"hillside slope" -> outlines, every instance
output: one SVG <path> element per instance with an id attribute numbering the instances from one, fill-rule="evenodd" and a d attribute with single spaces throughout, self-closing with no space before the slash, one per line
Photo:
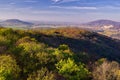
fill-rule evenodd
<path id="1" fill-rule="evenodd" d="M 43 43 L 51 47 L 57 48 L 58 47 L 60 46 L 58 45 L 64 44 L 68 45 L 73 52 L 79 55 L 79 54 L 84 52 L 86 55 L 87 56 L 88 56 L 90 61 L 94 61 L 100 58 L 106 58 L 110 60 L 115 60 L 120 62 L 120 41 L 115 39 L 113 39 L 109 37 L 95 33 L 96 32 L 90 32 L 82 29 L 76 28 L 70 28 L 66 27 L 68 28 L 57 28 L 47 29 L 27 30 L 29 31 L 15 30 L 11 35 L 11 28 L 10 31 L 5 32 L 3 27 L 3 30 L 1 30 L 0 34 L 5 35 L 9 38 L 9 36 L 12 42 L 15 36 L 15 41 L 18 41 L 17 38 L 19 39 L 19 37 L 24 36 L 31 36 L 29 37 L 34 38 L 41 43 Z M 1 38 L 1 40 L 4 40 L 4 38 Z M 6 49 L 3 51 L 7 51 L 7 49 Z M 3 45 L 2 47 L 4 47 Z"/>
<path id="2" fill-rule="evenodd" d="M 75 53 L 84 52 L 88 53 L 88 54 L 91 58 L 92 59 L 96 60 L 97 59 L 101 58 L 102 57 L 107 58 L 111 60 L 115 60 L 119 61 L 120 57 L 120 41 L 118 40 L 113 39 L 109 37 L 102 35 L 92 32 L 86 31 L 81 29 L 75 28 L 61 28 L 57 29 L 51 29 L 50 31 L 50 28 L 48 32 L 48 30 L 41 31 L 41 30 L 36 31 L 42 33 L 42 35 L 37 35 L 37 38 L 36 35 L 32 35 L 38 40 L 41 42 L 43 42 L 49 45 L 50 46 L 57 47 L 61 44 L 67 44 Z"/>

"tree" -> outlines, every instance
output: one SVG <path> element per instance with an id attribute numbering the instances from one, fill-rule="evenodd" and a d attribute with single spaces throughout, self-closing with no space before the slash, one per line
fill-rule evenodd
<path id="1" fill-rule="evenodd" d="M 1 55 L 0 58 L 0 80 L 18 80 L 18 76 L 19 76 L 20 69 L 15 60 L 16 59 L 14 59 L 9 55 Z"/>
<path id="2" fill-rule="evenodd" d="M 28 80 L 55 80 L 54 74 L 51 72 L 46 69 L 48 68 L 42 68 L 41 70 L 37 70 L 39 71 L 32 73 L 34 74 L 28 75 L 30 76 L 26 79 Z"/>
<path id="3" fill-rule="evenodd" d="M 24 43 L 19 44 L 20 47 L 23 47 L 24 51 L 31 54 L 31 56 L 34 55 L 34 54 L 39 52 L 42 51 L 45 46 L 46 45 L 34 42 L 29 42 L 31 43 L 26 42 Z"/>
<path id="4" fill-rule="evenodd" d="M 7 49 L 10 43 L 10 40 L 9 40 L 3 36 L 0 35 L 0 53 L 4 53 Z"/>
<path id="5" fill-rule="evenodd" d="M 62 59 L 68 59 L 68 57 L 72 58 L 74 54 L 73 53 L 69 48 L 67 45 L 63 44 L 64 45 L 60 45 L 57 49 L 56 48 L 53 54 L 54 55 L 55 55 L 57 60 L 60 61 Z"/>
<path id="6" fill-rule="evenodd" d="M 120 78 L 119 73 L 119 69 L 120 71 L 119 64 L 118 63 L 114 61 L 110 62 L 104 59 L 105 60 L 102 59 L 102 61 L 101 60 L 97 61 L 100 62 L 100 63 L 101 65 L 100 65 L 96 66 L 93 71 L 93 79 L 96 80 L 119 80 L 120 79 L 119 76 Z M 101 63 L 103 61 L 105 62 L 102 63 L 102 65 Z"/>
<path id="7" fill-rule="evenodd" d="M 5 37 L 4 36 L 0 36 L 0 46 L 5 46 L 3 45 L 7 46 L 8 45 L 10 41 Z"/>
<path id="8" fill-rule="evenodd" d="M 28 75 L 29 74 L 39 69 L 41 69 L 41 67 L 45 67 L 47 63 L 49 63 L 51 60 L 50 55 L 43 51 L 47 50 L 46 49 L 46 45 L 45 44 L 36 42 L 36 40 L 29 40 L 29 42 L 27 42 L 23 40 L 23 43 L 20 42 L 18 45 L 18 50 L 21 49 L 21 52 L 17 55 L 18 59 L 17 59 L 20 66 L 22 70 L 22 75 L 20 76 L 24 76 L 27 77 Z M 26 38 L 23 39 L 28 40 L 29 38 L 24 39 Z"/>
<path id="9" fill-rule="evenodd" d="M 17 45 L 28 42 L 28 43 L 33 42 L 37 42 L 35 38 L 31 38 L 28 36 L 27 36 L 20 38 L 16 43 Z"/>
<path id="10" fill-rule="evenodd" d="M 56 69 L 57 68 L 59 73 L 65 77 L 66 79 L 71 80 L 84 80 L 88 78 L 87 75 L 88 77 L 89 71 L 83 66 L 85 65 L 81 63 L 78 65 L 74 62 L 75 61 L 69 58 L 67 60 L 63 60 L 59 61 L 56 65 Z"/>
<path id="11" fill-rule="evenodd" d="M 67 50 L 71 51 L 70 50 L 68 46 L 69 45 L 62 44 L 64 45 L 60 45 L 58 48 L 58 49 L 63 51 Z"/>
<path id="12" fill-rule="evenodd" d="M 4 36 L 5 37 L 9 40 L 10 40 L 11 44 L 17 41 L 19 38 L 20 37 L 17 33 L 17 32 L 10 28 L 5 28 L 7 29 L 1 29 L 0 31 L 0 35 Z"/>

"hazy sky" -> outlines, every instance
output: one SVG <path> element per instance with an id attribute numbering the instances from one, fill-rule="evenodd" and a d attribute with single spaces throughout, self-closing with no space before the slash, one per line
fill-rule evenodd
<path id="1" fill-rule="evenodd" d="M 30 20 L 48 21 L 65 22 L 85 22 L 98 19 L 108 19 L 118 21 L 120 21 L 120 0 L 0 0 L 0 19 L 8 19 L 12 18 Z"/>

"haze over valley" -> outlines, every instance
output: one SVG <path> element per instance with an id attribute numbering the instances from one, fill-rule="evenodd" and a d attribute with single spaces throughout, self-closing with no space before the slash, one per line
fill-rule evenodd
<path id="1" fill-rule="evenodd" d="M 77 23 L 63 22 L 49 22 L 33 21 L 25 21 L 17 19 L 10 19 L 6 20 L 1 20 L 0 25 L 3 27 L 13 28 L 20 29 L 30 29 L 43 28 L 41 29 L 51 28 L 66 27 L 76 27 L 84 29 L 87 29 L 92 31 L 97 32 L 99 33 L 113 38 L 120 39 L 119 36 L 120 38 L 120 22 L 110 20 L 100 19 L 102 20 L 97 20 L 89 22 L 83 23 L 79 22 L 81 23 Z"/>

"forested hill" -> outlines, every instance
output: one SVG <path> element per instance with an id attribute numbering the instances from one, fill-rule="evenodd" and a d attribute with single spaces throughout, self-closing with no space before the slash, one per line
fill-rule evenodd
<path id="1" fill-rule="evenodd" d="M 119 62 L 120 56 L 120 41 L 118 40 L 113 39 L 109 37 L 102 35 L 92 32 L 87 31 L 82 29 L 76 28 L 60 28 L 58 29 L 53 29 L 43 30 L 39 30 L 35 31 L 42 34 L 42 35 L 35 36 L 37 35 L 33 36 L 36 37 L 37 40 L 47 44 L 50 46 L 54 47 L 58 47 L 60 44 L 64 44 L 68 45 L 71 49 L 73 51 L 76 53 L 83 52 L 87 53 L 91 58 L 92 59 L 97 59 L 103 57 L 107 58 L 111 60 L 118 60 Z"/>
<path id="2" fill-rule="evenodd" d="M 24 30 L 16 30 L 8 28 L 0 28 L 0 76 L 0 80 L 97 80 L 99 76 L 99 79 L 102 80 L 103 78 L 101 73 L 101 77 L 99 74 L 99 70 L 104 70 L 109 72 L 115 79 L 115 80 L 119 80 L 120 76 L 118 72 L 120 71 L 119 67 L 120 57 L 120 42 L 119 40 L 115 40 L 109 37 L 97 34 L 97 33 L 87 31 L 82 29 L 76 28 L 60 28 L 44 29 Z M 103 65 L 108 65 L 109 68 L 101 69 L 101 66 L 105 66 Z M 111 77 L 107 77 L 107 78 L 107 80 L 112 80 Z M 113 66 L 115 71 L 114 73 L 113 71 Z M 106 74 L 106 76 L 110 75 Z"/>
<path id="3" fill-rule="evenodd" d="M 66 27 L 68 28 L 56 28 L 40 29 L 35 29 L 26 31 L 22 30 L 16 30 L 8 29 L 14 32 L 13 33 L 1 31 L 0 33 L 5 32 L 3 33 L 10 37 L 13 36 L 14 36 L 13 38 L 14 40 L 14 37 L 19 37 L 18 40 L 23 37 L 28 36 L 32 38 L 34 38 L 39 42 L 41 42 L 51 47 L 57 48 L 59 45 L 64 44 L 68 45 L 72 51 L 76 53 L 77 54 L 82 53 L 80 52 L 85 52 L 90 58 L 94 60 L 98 59 L 102 57 L 107 58 L 110 60 L 115 60 L 120 61 L 119 58 L 120 60 L 120 41 L 115 39 L 113 39 L 109 37 L 95 33 L 96 32 L 92 32 L 77 28 L 70 28 Z M 0 30 L 8 30 L 7 28 L 3 28 Z"/>

